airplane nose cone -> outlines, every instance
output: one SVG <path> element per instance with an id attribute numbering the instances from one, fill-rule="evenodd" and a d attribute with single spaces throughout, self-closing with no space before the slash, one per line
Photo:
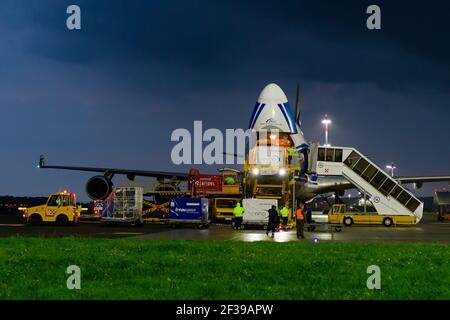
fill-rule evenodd
<path id="1" fill-rule="evenodd" d="M 274 83 L 270 83 L 264 88 L 260 94 L 258 101 L 258 102 L 263 103 L 271 102 L 272 103 L 283 103 L 287 102 L 287 98 L 285 94 L 281 88 L 276 84 Z"/>

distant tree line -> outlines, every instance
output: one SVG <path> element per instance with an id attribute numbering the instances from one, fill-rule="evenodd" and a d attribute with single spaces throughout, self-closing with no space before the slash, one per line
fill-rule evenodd
<path id="1" fill-rule="evenodd" d="M 18 197 L 6 195 L 7 196 L 0 196 L 0 212 L 17 212 L 19 207 L 31 207 L 46 204 L 47 200 L 47 197 Z M 83 204 L 84 207 L 87 204 Z"/>

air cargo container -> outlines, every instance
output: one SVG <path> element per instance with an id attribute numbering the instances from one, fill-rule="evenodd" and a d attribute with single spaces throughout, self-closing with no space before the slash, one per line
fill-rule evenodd
<path id="1" fill-rule="evenodd" d="M 250 225 L 256 225 L 267 226 L 268 222 L 268 211 L 274 204 L 277 208 L 278 200 L 276 199 L 255 199 L 243 199 L 243 206 L 245 210 L 243 218 L 243 223 L 245 226 Z"/>
<path id="2" fill-rule="evenodd" d="M 119 223 L 142 224 L 143 220 L 142 216 L 143 198 L 143 187 L 126 187 L 124 188 L 116 188 L 113 192 L 104 202 L 103 206 L 104 206 L 102 217 L 102 221 L 106 223 Z"/>
<path id="3" fill-rule="evenodd" d="M 206 198 L 184 198 L 176 197 L 171 199 L 169 214 L 169 223 L 174 224 L 195 224 L 203 227 L 207 227 L 209 223 L 209 200 Z"/>

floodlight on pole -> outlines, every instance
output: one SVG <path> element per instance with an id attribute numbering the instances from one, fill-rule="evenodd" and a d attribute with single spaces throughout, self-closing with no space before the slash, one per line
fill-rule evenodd
<path id="1" fill-rule="evenodd" d="M 390 164 L 386 165 L 386 169 L 389 169 L 391 172 L 391 176 L 394 177 L 394 171 L 396 168 L 395 164 L 392 161 Z"/>
<path id="2" fill-rule="evenodd" d="M 329 119 L 327 114 L 326 113 L 323 120 L 322 118 L 322 124 L 326 125 L 325 126 L 325 146 L 330 146 L 328 142 L 328 134 L 329 130 L 328 130 L 330 123 L 331 125 L 331 120 Z"/>

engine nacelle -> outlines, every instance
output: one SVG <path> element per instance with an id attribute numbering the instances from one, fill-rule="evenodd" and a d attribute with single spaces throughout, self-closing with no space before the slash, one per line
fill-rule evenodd
<path id="1" fill-rule="evenodd" d="M 86 184 L 86 191 L 89 197 L 94 200 L 103 200 L 107 198 L 112 191 L 113 187 L 113 184 L 111 180 L 101 175 L 97 176 L 95 176 L 89 179 L 87 183 Z"/>

